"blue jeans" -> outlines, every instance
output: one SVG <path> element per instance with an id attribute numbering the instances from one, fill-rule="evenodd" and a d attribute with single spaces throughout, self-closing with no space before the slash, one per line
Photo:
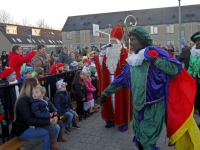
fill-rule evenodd
<path id="1" fill-rule="evenodd" d="M 69 125 L 72 123 L 70 122 L 75 123 L 76 123 L 76 112 L 71 109 L 70 110 L 70 111 L 63 113 L 65 114 L 63 115 L 68 117 L 67 120 L 66 124 Z"/>
<path id="2" fill-rule="evenodd" d="M 33 128 L 35 129 L 31 128 L 29 128 L 22 133 L 18 138 L 21 140 L 30 140 L 37 139 L 43 137 L 44 137 L 43 146 L 43 150 L 50 150 L 50 143 L 51 145 L 50 140 L 50 138 L 48 130 L 38 127 Z"/>
<path id="3" fill-rule="evenodd" d="M 41 127 L 49 131 L 50 140 L 57 140 L 60 129 L 60 126 L 58 124 L 52 125 L 54 124 L 51 124 L 48 126 Z"/>

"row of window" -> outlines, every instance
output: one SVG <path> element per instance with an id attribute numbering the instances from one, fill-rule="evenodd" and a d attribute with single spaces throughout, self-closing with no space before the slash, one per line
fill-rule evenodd
<path id="1" fill-rule="evenodd" d="M 166 33 L 174 33 L 174 25 L 173 24 L 170 24 L 166 25 Z M 156 25 L 152 26 L 150 26 L 150 33 L 153 34 L 158 34 L 158 26 Z M 66 38 L 67 40 L 71 40 L 72 38 L 72 32 L 66 32 Z M 99 37 L 105 37 L 105 34 L 101 33 L 99 33 Z M 89 34 L 92 36 L 93 36 L 93 29 L 92 31 L 91 29 Z M 80 31 L 76 31 L 76 35 L 80 35 Z M 100 29 L 101 32 L 105 32 L 105 29 Z M 184 28 L 185 24 L 183 22 L 182 24 L 182 28 Z M 182 29 L 182 34 L 184 37 L 184 29 Z M 144 26 L 143 26 L 144 28 L 146 27 Z M 200 23 L 199 24 L 200 26 Z"/>
<path id="2" fill-rule="evenodd" d="M 76 44 L 75 49 L 77 50 L 81 50 L 81 48 L 82 48 L 80 44 Z M 92 43 L 91 43 L 90 45 L 90 49 L 91 49 L 96 45 Z M 73 49 L 72 44 L 68 44 L 67 46 L 72 49 Z M 106 45 L 106 43 L 100 43 L 100 47 L 103 47 L 101 46 Z"/>
<path id="3" fill-rule="evenodd" d="M 60 40 L 47 40 L 52 44 L 56 44 L 59 43 L 57 44 L 62 44 L 62 41 Z M 23 43 L 21 39 L 19 38 L 12 38 L 13 42 L 18 43 L 16 42 Z M 25 39 L 30 43 L 35 43 L 36 45 L 36 41 L 33 39 L 29 38 Z M 47 43 L 42 39 L 37 39 L 38 42 L 42 44 Z M 56 42 L 57 42 L 58 43 L 56 43 Z"/>

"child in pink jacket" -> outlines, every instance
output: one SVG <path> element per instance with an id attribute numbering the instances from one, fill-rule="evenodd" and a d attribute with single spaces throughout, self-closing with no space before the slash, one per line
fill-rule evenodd
<path id="1" fill-rule="evenodd" d="M 85 76 L 84 81 L 86 86 L 87 96 L 87 102 L 84 102 L 84 110 L 87 111 L 88 114 L 91 115 L 92 115 L 92 112 L 90 111 L 93 106 L 94 108 L 94 103 L 93 92 L 97 91 L 96 90 L 96 88 L 92 85 L 91 78 L 91 73 L 88 67 L 84 66 L 83 70 L 82 71 L 84 72 Z"/>

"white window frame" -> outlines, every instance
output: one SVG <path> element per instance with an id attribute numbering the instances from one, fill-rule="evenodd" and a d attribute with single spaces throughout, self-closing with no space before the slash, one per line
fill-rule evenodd
<path id="1" fill-rule="evenodd" d="M 167 39 L 166 42 L 166 46 L 170 45 L 174 45 L 174 39 Z"/>
<path id="2" fill-rule="evenodd" d="M 66 32 L 66 40 L 71 40 L 72 38 L 72 32 Z"/>
<path id="3" fill-rule="evenodd" d="M 153 41 L 153 45 L 158 45 L 157 46 L 159 45 L 159 43 L 158 39 L 154 39 Z M 156 44 L 156 43 L 157 43 L 158 44 Z"/>
<path id="4" fill-rule="evenodd" d="M 166 33 L 174 33 L 174 25 L 173 24 L 170 24 L 166 25 Z"/>
<path id="5" fill-rule="evenodd" d="M 156 25 L 154 25 L 150 27 L 151 34 L 158 34 L 158 26 Z"/>

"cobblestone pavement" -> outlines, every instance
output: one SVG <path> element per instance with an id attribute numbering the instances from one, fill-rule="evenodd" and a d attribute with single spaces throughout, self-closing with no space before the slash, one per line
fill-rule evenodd
<path id="1" fill-rule="evenodd" d="M 137 149 L 132 141 L 132 139 L 134 135 L 133 134 L 129 134 L 126 132 L 122 132 L 118 131 L 117 127 L 115 127 L 108 129 L 104 127 L 105 125 L 104 121 L 102 119 L 100 113 L 100 109 L 99 112 L 90 117 L 86 120 L 79 122 L 81 129 L 72 129 L 71 133 L 70 134 L 64 133 L 65 137 L 70 140 L 69 141 L 64 143 L 59 141 L 58 145 L 60 146 L 61 150 L 137 150 Z M 166 129 L 164 126 L 162 133 L 158 142 L 157 141 L 157 146 L 161 148 L 161 150 L 172 150 L 175 148 L 171 147 L 168 147 L 168 140 L 166 136 Z M 38 139 L 40 140 L 36 140 L 30 141 L 26 144 L 24 146 L 21 150 L 41 150 L 42 148 L 42 139 Z"/>

